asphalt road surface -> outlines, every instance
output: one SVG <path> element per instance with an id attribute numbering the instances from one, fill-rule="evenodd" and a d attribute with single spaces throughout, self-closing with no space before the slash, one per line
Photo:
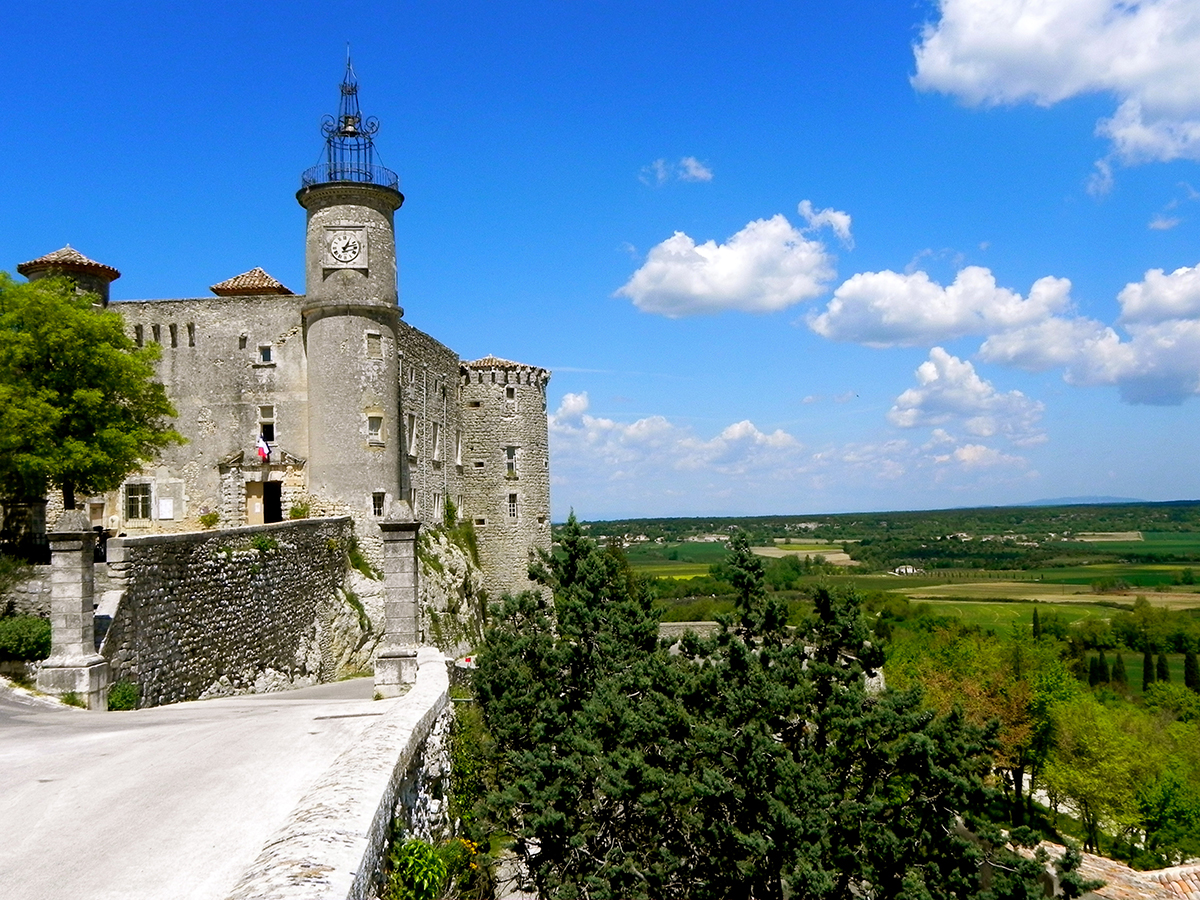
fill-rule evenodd
<path id="1" fill-rule="evenodd" d="M 158 900 L 162 898 L 223 899 L 311 784 L 358 735 L 396 701 L 372 701 L 373 681 L 367 678 L 287 692 L 216 699 L 127 712 L 96 713 L 66 708 L 0 688 L 0 897 L 9 900 Z"/>

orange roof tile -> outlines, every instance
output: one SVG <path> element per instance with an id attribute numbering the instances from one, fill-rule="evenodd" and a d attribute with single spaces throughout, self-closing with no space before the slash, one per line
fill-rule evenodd
<path id="1" fill-rule="evenodd" d="M 463 367 L 473 369 L 527 370 L 547 371 L 540 367 L 516 362 L 499 358 L 492 354 L 474 361 L 466 361 L 462 362 Z"/>
<path id="2" fill-rule="evenodd" d="M 259 267 L 255 267 L 247 272 L 238 275 L 212 286 L 210 290 L 219 296 L 235 296 L 268 294 L 293 295 L 292 291 Z"/>
<path id="3" fill-rule="evenodd" d="M 18 264 L 16 268 L 19 273 L 28 277 L 31 273 L 35 273 L 50 269 L 55 269 L 67 272 L 87 272 L 111 281 L 120 277 L 120 272 L 114 268 L 88 258 L 68 245 L 31 261 Z"/>

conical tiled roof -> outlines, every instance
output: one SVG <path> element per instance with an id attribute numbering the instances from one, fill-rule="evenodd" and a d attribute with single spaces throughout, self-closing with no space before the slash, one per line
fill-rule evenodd
<path id="1" fill-rule="evenodd" d="M 527 370 L 533 370 L 546 371 L 540 367 L 504 359 L 489 355 L 474 361 L 463 361 L 462 366 L 469 369 Z"/>
<path id="2" fill-rule="evenodd" d="M 88 258 L 68 245 L 63 248 L 52 252 L 34 260 L 18 264 L 16 268 L 19 273 L 27 277 L 49 270 L 54 270 L 68 273 L 75 272 L 85 272 L 110 282 L 120 277 L 120 272 L 114 268 Z"/>
<path id="3" fill-rule="evenodd" d="M 255 267 L 247 272 L 240 274 L 215 285 L 211 286 L 210 290 L 219 296 L 236 296 L 269 294 L 292 295 L 292 291 L 259 267 Z"/>

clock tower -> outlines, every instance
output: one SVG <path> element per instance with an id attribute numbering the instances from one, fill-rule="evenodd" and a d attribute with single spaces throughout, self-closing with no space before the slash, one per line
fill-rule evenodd
<path id="1" fill-rule="evenodd" d="M 403 202 L 396 174 L 378 163 L 373 142 L 379 121 L 360 115 L 357 80 L 348 58 L 337 117 L 326 116 L 322 128 L 327 142 L 321 163 L 304 172 L 297 199 L 307 212 L 306 255 L 306 295 L 303 312 L 308 371 L 309 419 L 309 489 L 314 495 L 356 510 L 386 510 L 401 497 L 401 425 L 396 327 L 402 311 L 398 305 L 396 260 L 393 215 Z"/>

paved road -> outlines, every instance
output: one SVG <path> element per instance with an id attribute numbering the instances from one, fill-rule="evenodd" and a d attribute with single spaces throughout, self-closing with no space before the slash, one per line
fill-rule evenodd
<path id="1" fill-rule="evenodd" d="M 222 900 L 309 786 L 350 742 L 396 700 L 373 701 L 370 678 L 289 692 L 219 699 L 127 712 L 96 713 L 42 705 L 0 689 L 0 896 L 7 900 L 158 900 L 162 898 Z"/>

